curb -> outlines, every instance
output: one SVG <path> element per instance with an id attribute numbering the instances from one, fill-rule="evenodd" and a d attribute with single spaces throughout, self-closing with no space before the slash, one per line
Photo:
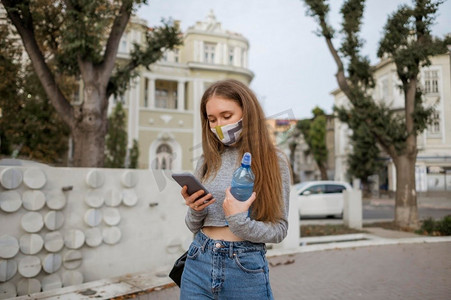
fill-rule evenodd
<path id="1" fill-rule="evenodd" d="M 300 238 L 300 245 L 304 241 L 307 245 L 296 247 L 298 248 L 286 249 L 271 249 L 267 251 L 267 257 L 273 257 L 319 251 L 344 249 L 351 248 L 376 246 L 391 245 L 426 243 L 451 242 L 451 236 L 439 237 L 423 237 L 403 238 L 395 239 L 383 238 L 370 234 L 351 234 L 347 235 L 337 235 L 336 238 L 331 238 L 335 236 L 330 236 L 306 238 Z"/>

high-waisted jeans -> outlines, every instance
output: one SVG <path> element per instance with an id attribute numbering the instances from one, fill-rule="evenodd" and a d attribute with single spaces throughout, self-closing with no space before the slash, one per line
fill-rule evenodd
<path id="1" fill-rule="evenodd" d="M 181 283 L 181 288 L 180 299 L 184 300 L 215 299 L 244 299 L 248 300 L 255 299 L 273 299 L 272 293 L 269 280 L 269 272 L 268 263 L 265 256 L 266 252 L 265 244 L 246 242 L 248 241 L 236 242 L 209 239 L 202 231 L 199 231 L 189 248 Z"/>

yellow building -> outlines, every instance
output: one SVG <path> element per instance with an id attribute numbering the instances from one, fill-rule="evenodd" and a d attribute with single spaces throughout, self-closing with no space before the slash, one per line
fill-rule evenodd
<path id="1" fill-rule="evenodd" d="M 183 33 L 184 44 L 174 51 L 168 51 L 161 60 L 151 66 L 149 70 L 142 68 L 140 74 L 123 97 L 128 116 L 128 136 L 130 148 L 134 139 L 138 140 L 140 153 L 139 162 L 139 168 L 169 169 L 176 171 L 193 169 L 198 158 L 202 153 L 201 143 L 200 100 L 205 89 L 215 81 L 232 77 L 249 85 L 254 76 L 253 72 L 248 69 L 248 57 L 249 43 L 247 39 L 240 34 L 231 32 L 223 29 L 211 11 L 206 20 L 197 22 Z M 144 33 L 148 28 L 144 20 L 134 18 L 123 35 L 119 48 L 118 59 L 128 59 L 134 42 L 140 43 L 144 38 Z"/>

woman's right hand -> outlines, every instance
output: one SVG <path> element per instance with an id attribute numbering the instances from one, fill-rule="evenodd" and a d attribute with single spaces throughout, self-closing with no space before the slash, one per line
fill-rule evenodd
<path id="1" fill-rule="evenodd" d="M 196 211 L 201 211 L 208 206 L 215 202 L 215 200 L 211 194 L 208 194 L 202 197 L 200 197 L 204 194 L 204 190 L 200 190 L 194 193 L 190 196 L 187 192 L 187 187 L 186 185 L 181 189 L 181 194 L 183 197 L 187 206 Z"/>

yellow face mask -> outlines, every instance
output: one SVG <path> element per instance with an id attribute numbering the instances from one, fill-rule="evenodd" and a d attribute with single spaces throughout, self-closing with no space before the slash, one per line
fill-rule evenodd
<path id="1" fill-rule="evenodd" d="M 217 126 L 213 128 L 211 128 L 211 130 L 222 143 L 227 146 L 231 145 L 237 142 L 239 139 L 241 135 L 243 125 L 242 124 L 242 120 L 241 118 L 238 122 L 221 126 Z"/>

